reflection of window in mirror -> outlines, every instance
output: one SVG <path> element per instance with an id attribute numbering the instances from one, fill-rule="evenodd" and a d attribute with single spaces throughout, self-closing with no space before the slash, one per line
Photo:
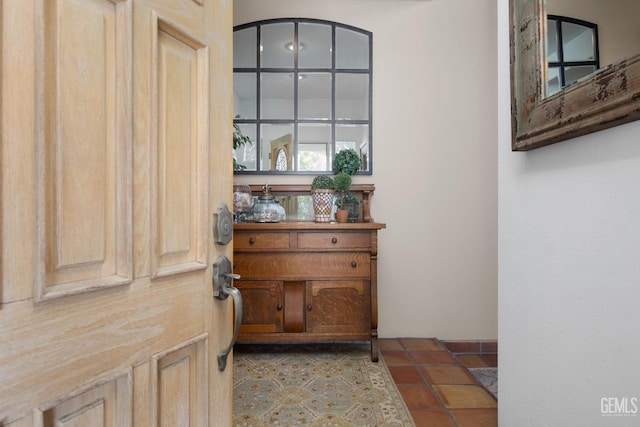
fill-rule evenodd
<path id="1" fill-rule="evenodd" d="M 555 15 L 547 15 L 547 59 L 548 63 L 547 88 L 546 95 L 551 95 L 591 74 L 599 68 L 598 28 L 596 24 L 581 20 Z"/>
<path id="2" fill-rule="evenodd" d="M 297 18 L 260 21 L 234 27 L 234 118 L 244 135 L 249 136 L 254 143 L 240 148 L 234 152 L 235 158 L 248 168 L 243 173 L 307 173 L 330 172 L 334 155 L 342 149 L 352 148 L 359 152 L 364 161 L 360 174 L 371 174 L 372 96 L 372 34 L 368 31 L 331 21 Z"/>

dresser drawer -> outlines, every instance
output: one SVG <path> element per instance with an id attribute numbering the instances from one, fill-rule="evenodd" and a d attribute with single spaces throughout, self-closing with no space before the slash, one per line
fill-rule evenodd
<path id="1" fill-rule="evenodd" d="M 236 250 L 249 249 L 288 249 L 290 246 L 290 234 L 287 232 L 271 232 L 235 231 L 233 236 L 234 248 Z"/>
<path id="2" fill-rule="evenodd" d="M 348 232 L 314 232 L 312 233 L 299 233 L 297 239 L 297 246 L 301 249 L 356 249 L 369 250 L 371 247 L 371 232 L 360 232 L 356 233 Z"/>
<path id="3" fill-rule="evenodd" d="M 234 258 L 234 273 L 238 274 L 244 279 L 271 279 L 294 280 L 337 278 L 345 279 L 352 278 L 358 278 L 369 279 L 371 274 L 370 254 L 366 252 L 341 252 L 331 253 L 327 252 L 319 253 L 304 252 L 296 253 L 287 252 L 267 254 L 263 253 L 235 253 Z"/>

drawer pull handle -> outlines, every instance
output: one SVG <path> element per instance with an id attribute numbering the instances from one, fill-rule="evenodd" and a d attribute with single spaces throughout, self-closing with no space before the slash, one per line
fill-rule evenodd
<path id="1" fill-rule="evenodd" d="M 309 303 L 306 307 L 308 311 L 312 311 L 312 305 L 310 304 Z"/>
<path id="2" fill-rule="evenodd" d="M 352 261 L 351 263 L 351 267 L 354 268 L 358 267 L 357 266 L 357 262 L 356 261 Z"/>
<path id="3" fill-rule="evenodd" d="M 250 237 L 249 240 L 249 244 L 252 245 L 254 244 L 256 240 L 255 239 L 254 237 Z"/>
<path id="4" fill-rule="evenodd" d="M 338 242 L 338 239 L 335 237 L 333 237 L 331 241 L 334 245 L 335 244 Z"/>
<path id="5" fill-rule="evenodd" d="M 281 311 L 283 308 L 282 304 L 278 304 L 277 307 L 277 311 Z"/>

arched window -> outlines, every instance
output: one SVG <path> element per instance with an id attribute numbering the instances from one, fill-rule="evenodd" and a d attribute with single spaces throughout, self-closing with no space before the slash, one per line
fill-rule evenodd
<path id="1" fill-rule="evenodd" d="M 581 20 L 548 14 L 547 21 L 547 52 L 548 70 L 547 95 L 551 95 L 568 86 L 589 75 L 599 68 L 598 32 L 596 24 Z"/>
<path id="2" fill-rule="evenodd" d="M 331 172 L 333 156 L 342 149 L 353 148 L 362 155 L 363 163 L 360 174 L 371 174 L 372 98 L 372 34 L 364 30 L 330 21 L 292 18 L 260 21 L 234 27 L 234 117 L 243 134 L 249 137 L 254 143 L 235 150 L 234 157 L 247 168 L 240 173 L 308 173 Z M 284 159 L 274 159 L 284 151 L 290 154 Z"/>

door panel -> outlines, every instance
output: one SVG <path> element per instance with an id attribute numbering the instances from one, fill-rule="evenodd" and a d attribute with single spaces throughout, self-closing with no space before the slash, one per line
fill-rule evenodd
<path id="1" fill-rule="evenodd" d="M 195 425 L 196 426 L 207 425 L 207 405 L 208 391 L 207 384 L 198 379 L 208 377 L 207 348 L 206 336 L 202 336 L 193 342 L 176 349 L 158 355 L 154 357 L 152 366 L 154 371 L 152 388 L 154 392 L 153 397 L 154 414 L 157 418 L 153 424 L 170 427 Z"/>
<path id="2" fill-rule="evenodd" d="M 151 125 L 157 130 L 154 163 L 151 168 L 157 171 L 151 178 L 155 196 L 154 209 L 155 228 L 154 275 L 174 274 L 179 271 L 206 268 L 206 234 L 204 217 L 207 194 L 204 186 L 207 181 L 206 168 L 207 119 L 208 115 L 206 94 L 208 89 L 206 69 L 209 57 L 206 47 L 185 30 L 176 29 L 167 21 L 155 16 L 153 44 L 157 44 L 157 56 L 151 56 L 151 66 L 156 72 L 156 80 L 151 83 L 156 92 L 151 95 L 157 98 L 156 113 L 156 123 Z"/>
<path id="3" fill-rule="evenodd" d="M 131 35 L 132 13 L 130 1 L 112 2 L 107 0 L 77 1 L 55 1 L 37 0 L 36 5 L 36 18 L 41 17 L 43 25 L 34 28 L 36 42 L 38 47 L 36 59 L 36 99 L 42 100 L 36 112 L 36 165 L 39 172 L 35 175 L 38 191 L 38 217 L 45 218 L 44 227 L 39 229 L 38 254 L 45 259 L 37 270 L 36 284 L 38 300 L 128 283 L 132 281 L 131 250 L 131 210 L 130 159 L 131 143 L 129 114 L 122 104 L 130 95 L 130 79 L 126 78 L 131 66 Z"/>
<path id="4" fill-rule="evenodd" d="M 0 109 L 0 252 L 0 426 L 98 426 L 157 425 L 186 426 L 227 425 L 231 424 L 232 368 L 220 373 L 214 359 L 231 338 L 232 302 L 212 299 L 212 262 L 222 254 L 231 257 L 232 247 L 213 244 L 212 213 L 221 203 L 230 204 L 232 184 L 231 103 L 231 0 L 3 0 L 0 8 L 1 84 Z"/>
<path id="5" fill-rule="evenodd" d="M 92 386 L 76 395 L 62 401 L 54 403 L 49 407 L 45 407 L 40 410 L 36 411 L 34 425 L 39 425 L 45 427 L 69 427 L 106 426 L 112 425 L 126 427 L 131 425 L 131 402 L 132 386 L 130 373 L 126 373 L 120 376 Z"/>

